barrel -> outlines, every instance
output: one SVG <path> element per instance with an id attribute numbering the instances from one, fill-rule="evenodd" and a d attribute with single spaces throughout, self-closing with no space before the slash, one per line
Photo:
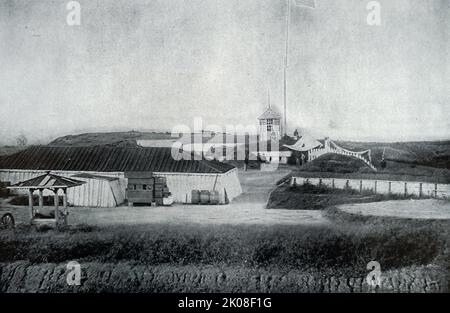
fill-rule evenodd
<path id="1" fill-rule="evenodd" d="M 219 203 L 219 192 L 217 191 L 210 191 L 210 204 L 214 205 L 218 205 Z"/>
<path id="2" fill-rule="evenodd" d="M 200 203 L 204 205 L 209 203 L 210 197 L 210 192 L 207 190 L 202 190 L 200 193 Z"/>
<path id="3" fill-rule="evenodd" d="M 191 203 L 194 204 L 199 204 L 200 202 L 200 191 L 198 190 L 192 190 L 192 194 Z"/>

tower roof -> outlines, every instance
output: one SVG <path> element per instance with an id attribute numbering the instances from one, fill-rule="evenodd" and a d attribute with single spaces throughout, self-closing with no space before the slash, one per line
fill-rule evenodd
<path id="1" fill-rule="evenodd" d="M 278 113 L 273 110 L 269 107 L 259 118 L 258 116 L 258 120 L 273 119 L 281 119 L 281 114 Z"/>

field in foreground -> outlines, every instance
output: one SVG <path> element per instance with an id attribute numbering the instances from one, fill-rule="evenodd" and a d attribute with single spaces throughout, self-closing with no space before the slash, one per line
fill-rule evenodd
<path id="1" fill-rule="evenodd" d="M 450 220 L 450 201 L 444 200 L 428 199 L 426 200 L 414 200 L 392 201 L 386 201 L 367 204 L 347 204 L 339 206 L 339 210 L 348 213 L 366 216 L 385 217 L 396 217 L 414 219 L 434 220 L 439 219 L 445 220 Z"/>
<path id="2" fill-rule="evenodd" d="M 254 227 L 250 225 L 234 226 L 210 226 L 188 225 L 184 226 L 152 225 L 109 227 L 96 227 L 80 226 L 60 231 L 23 228 L 12 231 L 0 230 L 0 291 L 111 291 L 115 292 L 220 291 L 239 292 L 250 291 L 297 292 L 301 291 L 334 292 L 369 291 L 365 278 L 368 274 L 367 263 L 373 260 L 380 262 L 384 277 L 383 291 L 448 291 L 449 245 L 448 222 L 395 220 L 384 223 L 365 221 L 350 222 L 330 214 L 336 221 L 334 225 L 324 226 L 290 226 Z M 65 265 L 70 261 L 78 261 L 84 270 L 83 285 L 74 290 L 65 285 Z"/>

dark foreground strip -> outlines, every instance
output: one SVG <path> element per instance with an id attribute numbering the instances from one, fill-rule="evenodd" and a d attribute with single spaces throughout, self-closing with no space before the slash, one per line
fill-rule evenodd
<path id="1" fill-rule="evenodd" d="M 147 266 L 139 264 L 121 263 L 80 263 L 79 283 L 69 284 L 67 279 L 73 279 L 74 272 L 64 264 L 31 264 L 27 262 L 21 261 L 12 263 L 0 263 L 0 293 L 161 293 L 303 293 L 369 293 L 374 291 L 373 287 L 368 285 L 366 277 L 351 277 L 326 275 L 320 272 L 308 273 L 301 270 L 280 271 L 260 268 L 228 267 L 221 267 L 209 265 L 199 266 L 189 265 L 183 266 L 165 265 Z M 407 293 L 435 293 L 448 292 L 449 278 L 446 270 L 434 265 L 406 268 L 383 272 L 381 276 L 380 287 L 376 292 Z"/>
<path id="2" fill-rule="evenodd" d="M 133 312 L 137 310 L 141 312 L 308 312 L 313 308 L 315 313 L 319 309 L 331 309 L 333 313 L 342 310 L 346 312 L 379 312 L 387 308 L 392 309 L 397 308 L 407 311 L 411 309 L 425 309 L 432 312 L 433 306 L 445 305 L 449 299 L 449 294 L 366 294 L 257 294 L 253 293 L 213 294 L 194 294 L 190 293 L 178 294 L 170 294 L 39 294 L 0 294 L 0 301 L 5 312 L 16 311 L 31 305 L 34 311 L 42 309 L 46 312 L 83 312 L 87 311 L 100 312 L 112 309 L 116 312 Z M 239 306 L 235 303 L 244 303 L 244 299 L 249 299 L 251 304 Z M 229 299 L 241 299 L 242 301 L 234 301 L 232 306 Z M 191 307 L 184 307 L 185 303 L 191 303 Z M 204 306 L 205 300 L 212 305 Z"/>

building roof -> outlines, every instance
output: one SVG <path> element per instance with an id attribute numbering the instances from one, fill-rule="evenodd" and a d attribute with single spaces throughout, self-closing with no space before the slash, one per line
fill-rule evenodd
<path id="1" fill-rule="evenodd" d="M 305 134 L 299 138 L 297 142 L 293 145 L 283 145 L 286 147 L 292 150 L 303 152 L 322 146 L 322 143 L 320 142 L 310 135 L 306 134 Z"/>
<path id="2" fill-rule="evenodd" d="M 0 159 L 0 169 L 48 170 L 77 171 L 110 172 L 142 171 L 155 172 L 198 173 L 224 173 L 230 171 L 234 166 L 216 161 L 198 160 L 176 160 L 172 157 L 170 148 L 141 147 L 128 148 L 124 147 L 98 146 L 90 147 L 64 147 L 42 146 L 35 146 Z"/>
<path id="3" fill-rule="evenodd" d="M 273 119 L 281 119 L 281 114 L 278 113 L 273 110 L 269 107 L 259 118 L 258 116 L 258 120 Z"/>
<path id="4" fill-rule="evenodd" d="M 47 173 L 48 174 L 41 175 L 22 182 L 20 182 L 7 188 L 17 189 L 15 188 L 33 188 L 40 189 L 63 188 L 67 188 L 79 186 L 85 183 L 85 182 L 65 177 Z"/>
<path id="5" fill-rule="evenodd" d="M 109 176 L 99 175 L 87 173 L 80 173 L 70 176 L 75 178 L 92 179 L 101 180 L 112 181 L 119 180 L 119 178 L 117 177 L 113 177 Z"/>

